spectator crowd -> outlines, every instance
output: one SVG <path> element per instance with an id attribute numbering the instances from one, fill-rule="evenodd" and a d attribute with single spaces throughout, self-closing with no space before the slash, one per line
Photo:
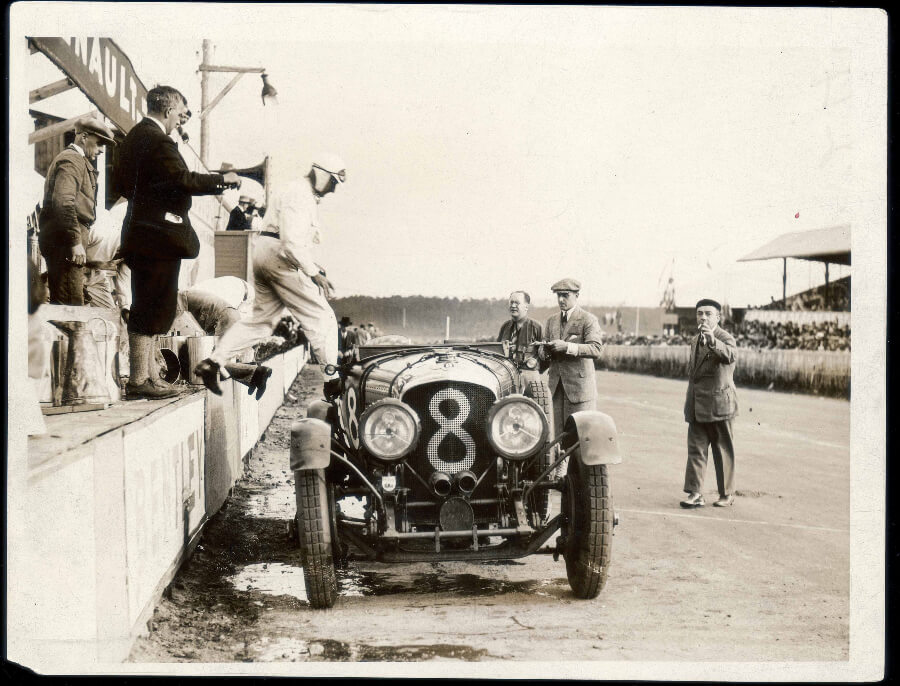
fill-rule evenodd
<path id="1" fill-rule="evenodd" d="M 723 327 L 735 336 L 738 347 L 760 350 L 767 349 L 793 349 L 819 351 L 847 351 L 851 349 L 849 325 L 840 326 L 837 321 L 801 324 L 793 322 L 772 322 L 751 321 L 738 324 L 732 322 L 726 323 Z M 670 335 L 640 335 L 617 333 L 605 336 L 604 342 L 613 345 L 660 345 L 669 346 L 689 344 L 690 336 L 678 334 Z"/>

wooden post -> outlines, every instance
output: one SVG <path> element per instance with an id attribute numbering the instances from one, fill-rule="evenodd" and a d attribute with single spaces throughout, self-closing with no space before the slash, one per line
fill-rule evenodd
<path id="1" fill-rule="evenodd" d="M 829 264 L 826 260 L 825 265 L 825 283 L 824 302 L 826 310 L 830 309 L 829 284 Z"/>
<path id="2" fill-rule="evenodd" d="M 450 336 L 450 317 L 448 316 L 446 317 L 445 334 L 445 341 L 449 340 Z"/>
<path id="3" fill-rule="evenodd" d="M 209 118 L 205 116 L 201 118 L 200 127 L 200 156 L 202 164 L 208 169 L 209 141 L 210 130 L 209 129 Z M 208 82 L 208 71 L 201 69 L 201 113 L 206 111 L 209 103 Z M 204 39 L 202 42 L 202 63 L 201 67 L 208 65 L 212 55 L 212 45 L 210 40 Z"/>

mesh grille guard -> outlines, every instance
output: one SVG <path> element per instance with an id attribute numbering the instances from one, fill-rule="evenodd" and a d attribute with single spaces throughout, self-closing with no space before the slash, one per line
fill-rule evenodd
<path id="1" fill-rule="evenodd" d="M 403 401 L 410 405 L 421 419 L 422 433 L 418 446 L 409 459 L 414 468 L 424 470 L 426 475 L 433 471 L 442 471 L 452 475 L 467 469 L 482 468 L 491 454 L 485 431 L 485 420 L 494 400 L 493 392 L 476 384 L 461 382 L 438 382 L 412 388 L 404 394 Z"/>

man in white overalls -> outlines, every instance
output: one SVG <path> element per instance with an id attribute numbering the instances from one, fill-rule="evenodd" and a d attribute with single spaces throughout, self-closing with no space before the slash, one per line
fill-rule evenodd
<path id="1" fill-rule="evenodd" d="M 256 297 L 251 315 L 228 329 L 211 355 L 197 366 L 195 373 L 202 377 L 207 388 L 220 395 L 219 379 L 229 376 L 224 366 L 238 353 L 271 335 L 275 325 L 286 308 L 302 327 L 316 362 L 325 365 L 336 365 L 338 361 L 338 325 L 333 311 L 327 300 L 334 289 L 324 269 L 314 261 L 313 248 L 321 240 L 317 206 L 322 197 L 334 191 L 346 179 L 345 164 L 335 155 L 321 155 L 316 157 L 307 176 L 285 181 L 277 178 L 262 225 L 262 231 L 254 245 L 253 266 Z M 327 398 L 340 394 L 341 383 L 337 373 L 325 377 L 324 393 Z"/>

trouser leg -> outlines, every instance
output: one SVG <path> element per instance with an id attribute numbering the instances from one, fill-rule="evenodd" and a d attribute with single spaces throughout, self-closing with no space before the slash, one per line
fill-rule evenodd
<path id="1" fill-rule="evenodd" d="M 711 445 L 717 481 L 718 490 L 721 498 L 733 493 L 734 454 L 732 425 L 732 420 L 725 420 L 711 423 L 712 440 Z"/>
<path id="2" fill-rule="evenodd" d="M 267 281 L 257 276 L 254 283 L 256 293 L 252 311 L 249 317 L 238 321 L 227 329 L 209 358 L 222 368 L 239 353 L 261 341 L 272 333 L 275 319 L 281 314 L 284 306 Z"/>
<path id="3" fill-rule="evenodd" d="M 710 438 L 707 425 L 699 422 L 690 422 L 688 426 L 687 446 L 688 454 L 683 491 L 689 493 L 702 492 L 704 477 L 708 456 L 708 450 L 710 442 Z"/>
<path id="4" fill-rule="evenodd" d="M 333 310 L 312 280 L 303 274 L 286 270 L 279 270 L 272 278 L 272 287 L 293 317 L 298 321 L 304 332 L 313 352 L 320 363 L 336 365 L 338 361 L 338 326 Z"/>
<path id="5" fill-rule="evenodd" d="M 84 268 L 66 260 L 66 251 L 60 250 L 52 250 L 45 258 L 48 269 L 48 285 L 51 303 L 69 305 L 75 305 L 79 306 L 84 304 Z"/>

